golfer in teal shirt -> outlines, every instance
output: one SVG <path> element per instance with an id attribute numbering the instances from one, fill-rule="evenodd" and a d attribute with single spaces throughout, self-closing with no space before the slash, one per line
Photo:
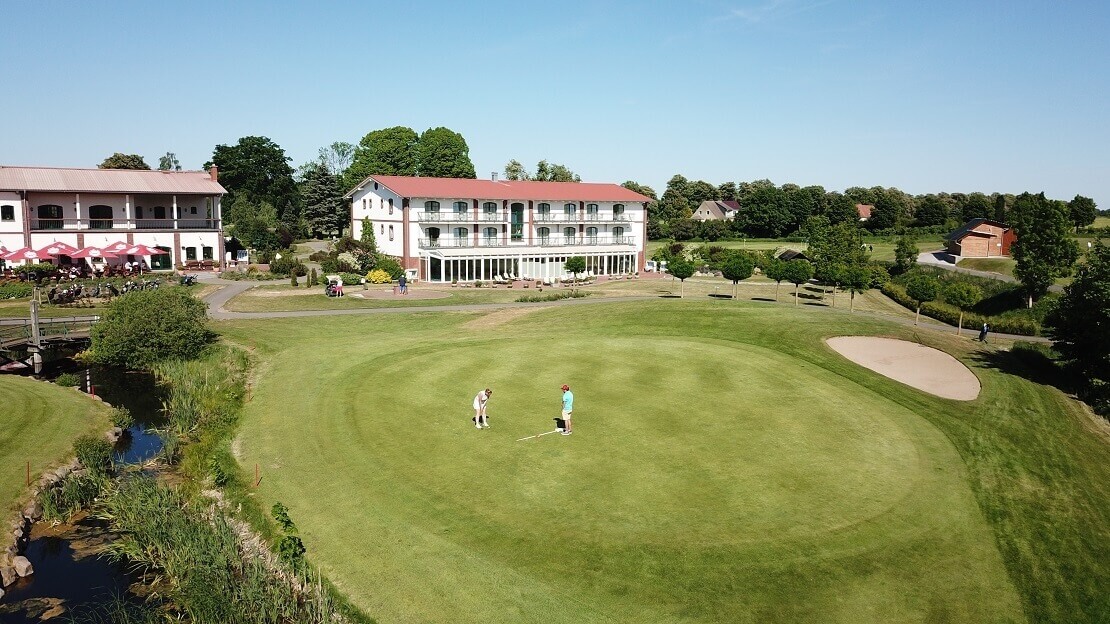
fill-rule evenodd
<path id="1" fill-rule="evenodd" d="M 561 388 L 563 392 L 562 397 L 562 409 L 561 416 L 564 422 L 564 429 L 561 435 L 571 435 L 572 431 L 572 426 L 571 422 L 573 407 L 573 394 L 570 389 L 569 385 L 564 384 Z"/>

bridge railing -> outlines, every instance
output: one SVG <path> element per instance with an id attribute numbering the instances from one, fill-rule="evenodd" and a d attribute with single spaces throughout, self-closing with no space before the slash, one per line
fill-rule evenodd
<path id="1" fill-rule="evenodd" d="M 86 337 L 93 324 L 100 320 L 100 316 L 60 317 L 40 319 L 38 323 L 39 327 L 39 339 L 44 341 L 73 339 Z M 9 319 L 0 319 L 0 347 L 10 347 L 33 342 L 32 327 L 31 319 L 23 318 L 13 318 Z"/>

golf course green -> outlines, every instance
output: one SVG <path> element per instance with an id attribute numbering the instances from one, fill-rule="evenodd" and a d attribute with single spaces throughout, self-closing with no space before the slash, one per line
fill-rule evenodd
<path id="1" fill-rule="evenodd" d="M 633 302 L 471 314 L 449 313 L 223 322 L 217 329 L 255 354 L 256 380 L 234 448 L 244 470 L 261 469 L 260 503 L 285 503 L 308 549 L 308 556 L 354 603 L 381 622 L 1023 622 L 1048 614 L 1084 613 L 1100 578 L 1076 579 L 1056 565 L 1030 565 L 1048 550 L 1094 570 L 1108 547 L 1096 528 L 1104 521 L 1106 444 L 1089 433 L 1060 392 L 997 370 L 972 343 L 949 336 L 922 337 L 970 365 L 984 387 L 975 402 L 944 400 L 890 380 L 852 363 L 823 344 L 830 335 L 873 335 L 913 339 L 913 330 L 847 314 L 734 302 Z M 1012 421 L 1014 396 L 1052 425 L 1052 445 L 1014 447 L 1014 431 L 991 432 L 989 421 Z M 1049 510 L 1022 506 L 1019 489 L 1030 485 L 1026 461 L 1042 481 L 1070 479 L 1072 507 Z M 575 391 L 575 433 L 517 439 L 552 430 L 563 382 Z M 488 406 L 491 429 L 478 431 L 471 422 L 473 395 L 487 385 L 495 390 Z M 1073 458 L 1057 472 L 1043 470 L 1043 453 L 1060 451 Z"/>

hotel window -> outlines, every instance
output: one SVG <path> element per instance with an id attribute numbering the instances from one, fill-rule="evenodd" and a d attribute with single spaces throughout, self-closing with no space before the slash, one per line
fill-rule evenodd
<path id="1" fill-rule="evenodd" d="M 487 244 L 496 244 L 497 240 L 497 228 L 491 227 L 485 227 L 484 230 L 484 239 Z"/>
<path id="2" fill-rule="evenodd" d="M 38 229 L 63 229 L 62 207 L 58 205 L 40 205 L 37 209 L 37 215 L 39 220 Z"/>
<path id="3" fill-rule="evenodd" d="M 537 210 L 538 214 L 541 221 L 546 221 L 550 217 L 551 207 L 549 203 L 538 203 Z"/>
<path id="4" fill-rule="evenodd" d="M 510 207 L 510 231 L 511 239 L 515 241 L 523 240 L 524 205 L 521 203 L 513 203 Z"/>
<path id="5" fill-rule="evenodd" d="M 622 204 L 615 204 L 613 207 L 614 218 L 619 219 L 623 218 L 623 215 L 626 207 Z"/>
<path id="6" fill-rule="evenodd" d="M 202 246 L 202 260 L 213 260 L 214 254 L 214 248 L 210 246 Z"/>
<path id="7" fill-rule="evenodd" d="M 380 225 L 380 234 L 384 235 L 385 231 L 385 227 L 384 223 Z"/>
<path id="8" fill-rule="evenodd" d="M 195 206 L 191 206 L 193 207 L 190 207 L 190 214 L 195 215 L 197 214 L 197 209 Z"/>
<path id="9" fill-rule="evenodd" d="M 389 239 L 390 241 L 394 240 L 394 226 L 390 225 L 388 231 L 389 229 Z"/>
<path id="10" fill-rule="evenodd" d="M 162 206 L 157 206 L 153 208 L 154 219 L 166 219 L 166 208 Z"/>
<path id="11" fill-rule="evenodd" d="M 457 227 L 453 229 L 454 238 L 456 246 L 465 246 L 469 229 L 465 227 Z"/>
<path id="12" fill-rule="evenodd" d="M 90 229 L 111 229 L 113 226 L 113 210 L 111 206 L 103 205 L 94 205 L 89 208 L 89 225 Z"/>
<path id="13" fill-rule="evenodd" d="M 586 205 L 586 218 L 590 220 L 597 220 L 599 212 L 598 209 L 598 204 L 592 203 Z"/>
<path id="14" fill-rule="evenodd" d="M 185 247 L 185 254 L 186 260 L 191 261 L 195 261 L 197 258 L 197 251 L 196 247 Z"/>
<path id="15" fill-rule="evenodd" d="M 497 220 L 497 204 L 494 202 L 485 202 L 483 205 L 483 213 L 485 217 L 485 220 L 490 221 Z"/>
<path id="16" fill-rule="evenodd" d="M 624 233 L 624 228 L 619 226 L 613 228 L 613 234 L 614 242 L 619 243 L 623 243 Z"/>
<path id="17" fill-rule="evenodd" d="M 573 227 L 565 227 L 563 231 L 564 237 L 564 242 L 567 244 L 573 244 L 575 241 L 576 229 Z"/>
<path id="18" fill-rule="evenodd" d="M 394 206 L 393 199 L 389 197 L 388 202 L 388 211 L 391 216 L 393 214 Z"/>
<path id="19" fill-rule="evenodd" d="M 14 221 L 14 205 L 4 205 L 0 207 L 0 221 Z"/>
<path id="20" fill-rule="evenodd" d="M 440 209 L 440 205 L 438 201 L 425 201 L 425 211 L 431 213 L 438 213 Z"/>
<path id="21" fill-rule="evenodd" d="M 537 230 L 540 244 L 548 244 L 550 237 L 550 228 L 546 227 L 542 227 Z"/>
<path id="22" fill-rule="evenodd" d="M 596 244 L 597 243 L 598 231 L 598 227 L 588 227 L 586 230 L 586 234 L 588 242 Z"/>
<path id="23" fill-rule="evenodd" d="M 363 211 L 366 211 L 367 209 L 367 200 L 368 199 L 364 198 L 362 200 L 362 205 Z"/>
<path id="24" fill-rule="evenodd" d="M 573 203 L 565 203 L 564 206 L 564 220 L 570 221 L 574 220 L 574 216 L 576 209 L 576 205 Z"/>

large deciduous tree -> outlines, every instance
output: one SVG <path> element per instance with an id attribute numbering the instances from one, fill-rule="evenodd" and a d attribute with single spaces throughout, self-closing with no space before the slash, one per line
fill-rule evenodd
<path id="1" fill-rule="evenodd" d="M 98 167 L 102 169 L 119 169 L 142 170 L 150 170 L 151 168 L 145 161 L 141 155 L 135 154 L 125 154 L 116 152 L 104 160 Z"/>
<path id="2" fill-rule="evenodd" d="M 355 150 L 351 162 L 344 175 L 344 188 L 349 190 L 370 175 L 390 175 L 413 176 L 417 175 L 417 161 L 416 146 L 419 140 L 418 134 L 410 128 L 398 126 L 369 132 L 361 140 Z"/>
<path id="3" fill-rule="evenodd" d="M 295 224 L 299 216 L 298 204 L 299 198 L 293 176 L 293 170 L 283 149 L 268 137 L 248 136 L 240 139 L 237 144 L 231 146 L 222 144 L 215 147 L 212 159 L 205 167 L 215 165 L 219 168 L 220 182 L 228 191 L 226 201 L 233 204 L 239 197 L 253 203 L 267 203 L 275 207 L 277 220 L 283 223 Z"/>
<path id="4" fill-rule="evenodd" d="M 654 200 L 658 198 L 654 189 L 649 186 L 640 184 L 634 181 L 628 180 L 621 184 L 621 186 L 632 191 L 648 197 Z"/>
<path id="5" fill-rule="evenodd" d="M 938 225 L 942 225 L 947 221 L 949 211 L 947 203 L 935 194 L 930 194 L 920 198 L 914 214 L 914 222 L 916 226 L 925 227 Z"/>
<path id="6" fill-rule="evenodd" d="M 1016 264 L 1013 272 L 1026 291 L 1029 307 L 1032 307 L 1033 300 L 1045 294 L 1056 279 L 1069 275 L 1079 253 L 1078 247 L 1069 236 L 1072 226 L 1067 203 L 1046 199 L 1043 192 L 1036 195 L 1024 193 L 1016 198 L 1010 213 L 1016 239 L 1010 248 Z"/>
<path id="7" fill-rule="evenodd" d="M 1070 218 L 1076 229 L 1090 225 L 1093 223 L 1097 216 L 1097 206 L 1093 199 L 1084 196 L 1076 195 L 1068 204 Z"/>
<path id="8" fill-rule="evenodd" d="M 429 177 L 466 178 L 476 179 L 475 168 L 470 158 L 468 145 L 462 135 L 444 127 L 427 129 L 420 137 L 415 149 L 418 175 Z"/>
<path id="9" fill-rule="evenodd" d="M 512 158 L 505 166 L 503 171 L 506 180 L 515 181 L 526 181 L 531 179 L 530 175 L 523 165 L 518 161 Z"/>
<path id="10" fill-rule="evenodd" d="M 325 147 L 319 148 L 317 160 L 325 166 L 330 174 L 342 180 L 347 170 L 353 161 L 356 147 L 349 142 L 337 141 Z"/>
<path id="11" fill-rule="evenodd" d="M 323 162 L 317 161 L 309 166 L 300 185 L 301 200 L 304 207 L 303 216 L 313 234 L 329 235 L 334 233 L 339 236 L 349 220 L 348 206 L 343 197 L 344 193 L 337 176 Z"/>
<path id="12" fill-rule="evenodd" d="M 536 172 L 530 179 L 537 181 L 580 182 L 581 178 L 574 172 L 564 165 L 559 164 L 549 163 L 545 160 L 541 160 L 537 165 Z"/>
<path id="13" fill-rule="evenodd" d="M 1080 267 L 1075 280 L 1064 289 L 1064 293 L 1046 319 L 1055 348 L 1078 379 L 1085 380 L 1087 387 L 1081 394 L 1102 414 L 1110 413 L 1110 247 L 1099 238 L 1086 254 L 1086 263 Z"/>

